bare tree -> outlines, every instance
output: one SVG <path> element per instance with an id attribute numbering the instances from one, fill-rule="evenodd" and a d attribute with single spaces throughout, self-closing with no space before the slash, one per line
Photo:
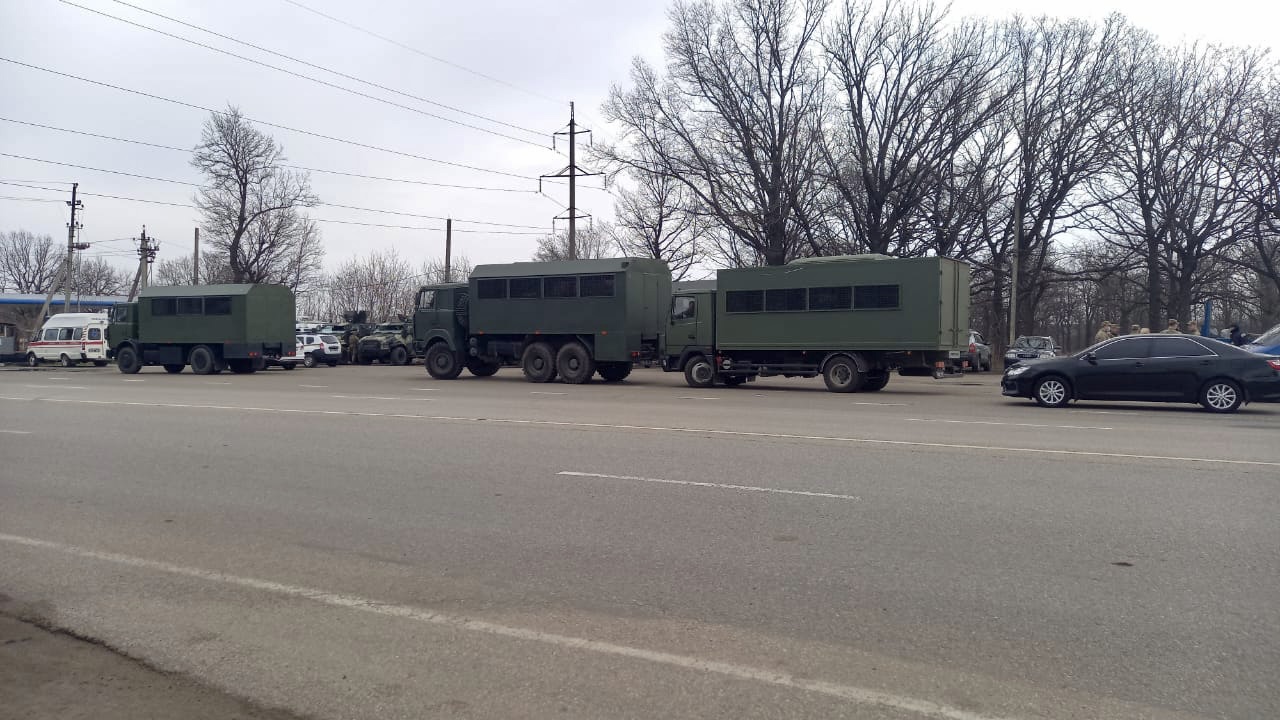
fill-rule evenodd
<path id="1" fill-rule="evenodd" d="M 464 255 L 451 257 L 448 278 L 446 275 L 443 258 L 434 258 L 423 263 L 420 275 L 422 284 L 426 285 L 433 284 L 440 284 L 448 282 L 467 282 L 474 268 L 474 264 Z"/>
<path id="2" fill-rule="evenodd" d="M 49 235 L 39 236 L 25 230 L 0 232 L 0 283 L 21 293 L 46 293 L 58 282 L 65 254 Z"/>
<path id="3" fill-rule="evenodd" d="M 665 261 L 671 269 L 674 280 L 682 280 L 699 259 L 699 243 L 705 241 L 708 233 L 708 219 L 689 209 L 692 204 L 687 187 L 669 175 L 633 171 L 629 174 L 635 189 L 619 188 L 615 205 L 614 239 L 624 255 L 659 259 Z"/>
<path id="4" fill-rule="evenodd" d="M 76 293 L 83 295 L 115 295 L 122 294 L 128 287 L 132 279 L 130 274 L 112 265 L 100 256 L 76 264 L 73 287 Z"/>
<path id="5" fill-rule="evenodd" d="M 375 250 L 364 256 L 345 261 L 324 282 L 311 289 L 303 291 L 300 296 L 314 295 L 327 299 L 325 312 L 317 313 L 332 318 L 342 317 L 344 313 L 362 310 L 367 311 L 371 319 L 378 322 L 397 319 L 402 315 L 411 313 L 414 295 L 422 283 L 421 275 L 414 273 L 411 265 L 394 250 Z"/>
<path id="6" fill-rule="evenodd" d="M 160 260 L 153 271 L 152 283 L 156 285 L 173 286 L 192 285 L 194 277 L 192 255 L 186 255 L 176 258 L 168 258 Z M 216 284 L 232 282 L 232 276 L 226 257 L 216 252 L 202 252 L 200 260 L 200 284 Z"/>
<path id="7" fill-rule="evenodd" d="M 194 151 L 192 165 L 203 173 L 205 181 L 195 198 L 210 245 L 227 257 L 233 282 L 280 282 L 296 289 L 318 271 L 321 247 L 315 225 L 301 211 L 319 203 L 310 188 L 308 175 L 284 168 L 283 148 L 244 118 L 238 108 L 230 106 L 226 112 L 214 112 L 204 125 L 201 143 Z"/>
<path id="8" fill-rule="evenodd" d="M 602 112 L 623 129 L 621 143 L 600 152 L 612 167 L 668 177 L 685 185 L 699 212 L 705 212 L 724 229 L 713 236 L 719 258 L 728 265 L 782 264 L 799 255 L 817 253 L 821 247 L 811 233 L 821 184 L 816 172 L 823 93 L 811 46 L 828 0 L 677 0 L 669 12 L 671 26 L 665 37 L 666 78 L 640 59 L 633 61 L 631 89 L 614 88 Z"/>
<path id="9" fill-rule="evenodd" d="M 581 259 L 599 259 L 613 256 L 613 244 L 610 238 L 611 229 L 606 223 L 595 223 L 587 228 L 576 230 L 576 258 Z M 537 238 L 537 247 L 532 259 L 536 261 L 556 261 L 569 259 L 568 235 L 566 230 L 543 236 Z"/>

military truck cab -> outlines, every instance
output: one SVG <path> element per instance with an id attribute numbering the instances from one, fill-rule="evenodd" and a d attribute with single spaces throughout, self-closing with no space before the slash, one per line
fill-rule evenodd
<path id="1" fill-rule="evenodd" d="M 690 387 L 707 387 L 717 383 L 733 386 L 762 377 L 821 377 L 832 392 L 878 391 L 886 386 L 894 369 L 906 374 L 940 372 L 968 345 L 969 266 L 946 258 L 893 259 L 883 256 L 849 256 L 799 260 L 785 266 L 718 271 L 714 290 L 704 284 L 676 285 L 671 303 L 663 370 L 683 373 Z"/>

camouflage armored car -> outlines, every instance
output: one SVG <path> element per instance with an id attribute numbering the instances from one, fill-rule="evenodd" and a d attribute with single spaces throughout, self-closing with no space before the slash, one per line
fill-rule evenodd
<path id="1" fill-rule="evenodd" d="M 375 361 L 393 365 L 406 365 L 411 363 L 413 358 L 420 356 L 413 352 L 411 326 L 405 323 L 383 323 L 375 327 L 371 332 L 360 339 L 358 345 L 358 363 L 365 365 L 371 364 Z"/>

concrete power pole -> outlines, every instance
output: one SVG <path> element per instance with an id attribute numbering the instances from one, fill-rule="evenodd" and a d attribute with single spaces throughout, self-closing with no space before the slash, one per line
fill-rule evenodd
<path id="1" fill-rule="evenodd" d="M 451 282 L 451 258 L 452 236 L 452 218 L 446 218 L 446 239 L 444 259 L 444 275 L 443 282 L 447 283 Z"/>
<path id="2" fill-rule="evenodd" d="M 194 238 L 193 259 L 192 268 L 193 272 L 192 279 L 192 285 L 199 285 L 200 234 L 200 230 L 197 226 L 194 230 Z"/>
<path id="3" fill-rule="evenodd" d="M 145 226 L 143 226 L 140 238 L 138 251 L 139 263 L 128 299 L 131 303 L 136 297 L 140 289 L 148 286 L 150 265 L 154 262 L 158 249 L 158 243 L 146 235 Z"/>
<path id="4" fill-rule="evenodd" d="M 579 214 L 577 210 L 576 195 L 576 178 L 583 176 L 599 175 L 602 173 L 587 172 L 576 165 L 576 136 L 582 134 L 590 134 L 591 130 L 579 130 L 575 118 L 574 103 L 570 101 L 570 116 L 567 131 L 560 131 L 553 134 L 553 148 L 557 136 L 568 136 L 569 151 L 567 167 L 554 174 L 540 176 L 539 183 L 541 193 L 541 180 L 545 178 L 567 178 L 569 182 L 569 203 L 566 213 L 553 217 L 553 230 L 555 220 L 568 219 L 568 259 L 577 259 L 576 220 L 582 218 L 590 218 L 590 214 Z"/>
<path id="5" fill-rule="evenodd" d="M 86 249 L 89 245 L 77 244 L 75 240 L 76 231 L 82 227 L 77 223 L 76 216 L 78 211 L 83 207 L 83 203 L 77 199 L 78 183 L 73 183 L 71 200 L 67 203 L 71 209 L 68 227 L 67 253 L 61 268 L 58 280 L 49 289 L 40 314 L 41 319 L 47 316 L 53 297 L 57 290 L 60 282 L 64 290 L 64 305 L 63 312 L 69 312 L 71 290 L 73 257 L 77 249 Z"/>

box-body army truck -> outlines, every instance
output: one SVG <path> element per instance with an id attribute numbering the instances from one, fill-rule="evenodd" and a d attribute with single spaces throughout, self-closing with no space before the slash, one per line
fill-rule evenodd
<path id="1" fill-rule="evenodd" d="M 291 289 L 281 285 L 257 284 L 228 284 L 201 286 L 153 287 L 142 290 L 137 301 L 114 306 L 108 331 L 110 353 L 122 373 L 133 374 L 148 365 L 161 365 L 168 373 L 180 373 L 188 364 L 195 374 L 215 374 L 225 369 L 238 373 L 251 373 L 264 367 L 266 362 L 293 356 L 295 349 L 295 299 Z"/>
<path id="2" fill-rule="evenodd" d="M 962 262 L 937 257 L 900 259 L 869 255 L 801 259 L 784 266 L 718 271 L 715 288 L 682 287 L 672 299 L 663 369 L 683 372 L 690 387 L 709 387 L 717 382 L 731 386 L 766 376 L 805 377 L 821 375 L 832 392 L 878 391 L 887 384 L 892 371 L 940 374 L 968 345 L 970 267 Z"/>
<path id="3" fill-rule="evenodd" d="M 527 380 L 543 384 L 559 378 L 568 383 L 585 383 L 596 373 L 608 383 L 623 380 L 637 360 L 658 358 L 671 296 L 671 275 L 665 262 L 650 259 L 622 258 L 483 265 L 476 267 L 468 282 L 423 287 L 418 293 L 414 337 L 416 350 L 424 355 L 427 371 L 437 379 L 454 379 L 465 368 L 477 376 L 490 376 L 503 366 L 520 366 Z"/>

